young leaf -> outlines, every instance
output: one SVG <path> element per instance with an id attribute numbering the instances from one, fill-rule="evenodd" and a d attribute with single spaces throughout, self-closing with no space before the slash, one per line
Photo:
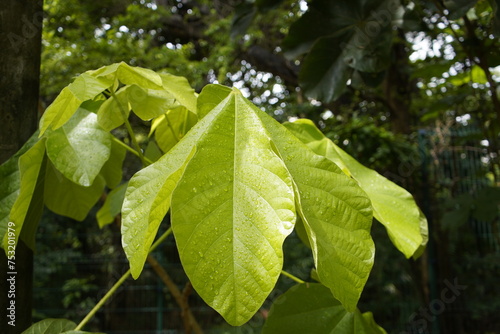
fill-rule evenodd
<path id="1" fill-rule="evenodd" d="M 96 217 L 99 227 L 101 228 L 113 222 L 115 217 L 120 213 L 123 203 L 127 186 L 127 183 L 123 183 L 108 193 L 105 201 L 102 207 L 97 211 Z"/>
<path id="2" fill-rule="evenodd" d="M 344 306 L 349 311 L 353 311 L 356 305 L 373 265 L 374 257 L 374 245 L 370 235 L 372 214 L 370 202 L 366 195 L 353 180 L 349 178 L 332 162 L 324 157 L 317 155 L 285 128 L 264 112 L 259 113 L 267 131 L 271 134 L 272 138 L 296 185 L 298 210 L 309 238 L 318 274 L 322 282 L 331 289 L 332 293 Z"/>
<path id="3" fill-rule="evenodd" d="M 0 166 L 0 240 L 2 240 L 8 226 L 10 212 L 19 194 L 20 186 L 19 157 L 23 155 L 27 151 L 38 141 L 38 130 L 32 136 L 21 148 L 18 152 Z"/>
<path id="4" fill-rule="evenodd" d="M 54 166 L 67 178 L 74 182 L 87 187 L 91 185 L 105 163 L 109 159 L 111 147 L 111 135 L 100 127 L 97 121 L 97 115 L 81 108 L 74 115 L 65 125 L 58 129 L 49 133 L 47 137 L 47 153 Z"/>
<path id="5" fill-rule="evenodd" d="M 149 120 L 160 115 L 165 114 L 168 110 L 179 106 L 174 97 L 168 92 L 164 90 L 160 90 L 144 89 L 136 85 L 131 85 L 127 90 L 127 97 L 132 109 L 137 116 L 144 120 Z"/>
<path id="6" fill-rule="evenodd" d="M 20 235 L 30 248 L 34 248 L 34 236 L 43 208 L 43 186 L 46 161 L 45 148 L 45 139 L 41 139 L 25 153 L 19 159 L 19 168 L 21 181 L 19 194 L 11 210 L 9 219 L 13 224 L 14 231 L 12 235 L 17 243 Z M 2 244 L 4 249 L 8 248 L 10 236 L 6 233 L 3 238 Z M 24 231 L 26 228 L 28 232 Z"/>
<path id="7" fill-rule="evenodd" d="M 316 153 L 325 157 L 336 163 L 346 174 L 353 177 L 367 194 L 372 202 L 375 218 L 385 226 L 392 242 L 407 258 L 411 257 L 421 245 L 425 245 L 422 234 L 426 234 L 427 228 L 425 217 L 421 213 L 413 198 L 409 192 L 372 170 L 362 165 L 322 134 L 310 120 L 303 119 L 295 122 L 286 124 L 287 128 Z"/>
<path id="8" fill-rule="evenodd" d="M 36 323 L 31 326 L 21 334 L 61 334 L 76 328 L 76 324 L 70 320 L 62 319 L 53 319 L 49 318 Z"/>
<path id="9" fill-rule="evenodd" d="M 152 126 L 151 131 L 155 133 L 155 137 L 156 141 L 163 152 L 168 152 L 192 127 L 198 120 L 195 114 L 184 107 L 178 107 L 155 119 Z"/>
<path id="10" fill-rule="evenodd" d="M 291 178 L 283 162 L 274 151 L 269 134 L 264 129 L 262 123 L 255 111 L 238 91 L 234 91 L 202 119 L 199 124 L 213 119 L 209 127 L 196 143 L 197 151 L 187 166 L 182 179 L 175 190 L 172 199 L 172 225 L 182 264 L 193 286 L 203 299 L 223 316 L 228 323 L 236 326 L 246 323 L 261 306 L 273 288 L 280 274 L 283 263 L 282 243 L 293 229 L 295 221 L 294 192 Z"/>
<path id="11" fill-rule="evenodd" d="M 39 136 L 42 136 L 50 126 L 54 131 L 59 128 L 67 122 L 76 111 L 79 107 L 83 101 L 77 97 L 74 94 L 69 87 L 65 87 L 52 103 L 45 111 L 40 121 L 40 132 Z"/>
<path id="12" fill-rule="evenodd" d="M 122 61 L 117 68 L 116 72 L 116 76 L 120 82 L 126 85 L 131 85 L 135 84 L 143 88 L 150 89 L 162 89 L 162 80 L 159 74 L 149 69 L 138 67 L 132 67 Z"/>
<path id="13" fill-rule="evenodd" d="M 127 91 L 131 86 L 126 86 L 115 93 L 115 97 L 110 97 L 102 104 L 97 113 L 99 125 L 106 131 L 110 131 L 118 127 L 124 123 L 125 121 L 124 113 L 126 117 L 128 117 L 130 110 Z"/>
<path id="14" fill-rule="evenodd" d="M 353 313 L 348 312 L 343 308 L 341 303 L 332 296 L 328 288 L 320 284 L 310 283 L 297 285 L 291 288 L 284 294 L 277 298 L 271 308 L 267 319 L 262 331 L 263 334 L 287 333 L 288 334 L 319 333 L 337 333 L 348 334 L 352 333 L 361 334 L 384 334 L 387 332 L 373 321 L 373 315 L 369 312 L 362 314 L 357 308 Z"/>
<path id="15" fill-rule="evenodd" d="M 92 76 L 87 73 L 83 73 L 74 80 L 68 87 L 71 91 L 79 100 L 84 101 L 91 100 L 99 94 L 105 90 L 113 85 L 113 81 L 109 79 L 102 77 L 97 77 Z"/>
<path id="16" fill-rule="evenodd" d="M 179 103 L 190 111 L 196 114 L 197 100 L 197 96 L 194 90 L 190 85 L 186 78 L 172 75 L 170 74 L 164 73 L 159 75 L 161 76 L 163 88 L 171 94 Z"/>
<path id="17" fill-rule="evenodd" d="M 111 143 L 111 149 L 109 159 L 105 163 L 100 171 L 100 175 L 104 177 L 106 184 L 108 188 L 112 189 L 119 185 L 122 180 L 123 176 L 123 162 L 125 158 L 126 154 L 125 148 L 113 139 Z"/>
<path id="18" fill-rule="evenodd" d="M 45 205 L 52 211 L 60 215 L 72 218 L 81 222 L 85 218 L 92 207 L 96 204 L 104 189 L 105 185 L 104 179 L 100 174 L 96 177 L 92 185 L 88 187 L 84 187 L 69 180 L 55 168 L 53 164 L 49 161 L 47 165 L 45 189 L 44 195 Z"/>

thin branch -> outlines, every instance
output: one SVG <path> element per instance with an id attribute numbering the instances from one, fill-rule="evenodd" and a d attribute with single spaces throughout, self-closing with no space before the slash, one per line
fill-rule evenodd
<path id="1" fill-rule="evenodd" d="M 200 327 L 190 309 L 186 300 L 181 292 L 177 286 L 170 277 L 166 271 L 161 265 L 155 258 L 151 253 L 147 258 L 147 262 L 151 265 L 152 268 L 167 287 L 181 309 L 182 311 L 182 318 L 184 325 L 186 333 L 191 333 L 191 327 L 195 334 L 202 334 L 203 332 Z"/>
<path id="2" fill-rule="evenodd" d="M 131 272 L 129 268 L 122 276 L 111 288 L 85 317 L 77 326 L 73 331 L 80 331 L 88 322 L 98 311 L 109 299 L 116 291 L 126 280 L 130 276 Z M 164 234 L 157 239 L 155 243 L 151 246 L 149 251 L 150 253 L 156 249 L 172 232 L 172 228 L 169 228 Z"/>
<path id="3" fill-rule="evenodd" d="M 289 273 L 284 270 L 283 271 L 282 269 L 281 274 L 289 278 L 298 283 L 302 284 L 306 283 L 306 282 L 295 276 Z"/>

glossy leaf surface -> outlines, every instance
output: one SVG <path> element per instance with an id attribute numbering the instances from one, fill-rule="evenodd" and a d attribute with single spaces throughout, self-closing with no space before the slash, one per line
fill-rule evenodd
<path id="1" fill-rule="evenodd" d="M 424 216 L 422 215 L 411 194 L 403 188 L 390 181 L 375 171 L 364 166 L 358 162 L 321 133 L 310 120 L 300 120 L 285 125 L 289 129 L 315 152 L 333 161 L 348 175 L 353 177 L 367 194 L 372 202 L 375 218 L 385 226 L 392 242 L 407 258 L 411 257 L 421 245 L 425 245 L 426 241 L 423 237 L 427 230 L 427 223 Z"/>
<path id="2" fill-rule="evenodd" d="M 54 165 L 65 177 L 74 182 L 87 187 L 91 185 L 103 166 L 109 158 L 111 149 L 111 135 L 100 127 L 97 120 L 97 115 L 84 109 L 80 108 L 66 124 L 57 130 L 48 133 L 47 144 L 47 154 Z"/>

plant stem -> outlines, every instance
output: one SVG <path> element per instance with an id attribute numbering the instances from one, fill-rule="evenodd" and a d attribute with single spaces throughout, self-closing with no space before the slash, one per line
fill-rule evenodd
<path id="1" fill-rule="evenodd" d="M 148 165 L 147 164 L 146 160 L 138 143 L 134 132 L 128 119 L 128 116 L 125 110 L 118 99 L 117 99 L 116 95 L 113 90 L 110 90 L 110 94 L 112 98 L 114 98 L 120 110 L 122 117 L 123 117 L 125 126 L 128 132 L 131 139 L 132 143 L 136 150 L 139 155 L 139 157 L 143 163 L 144 166 Z"/>
<path id="2" fill-rule="evenodd" d="M 129 277 L 131 272 L 129 268 L 122 276 L 111 288 L 85 317 L 77 326 L 73 331 L 78 331 L 82 329 L 87 323 L 97 312 L 109 299 L 116 291 L 125 281 Z M 163 235 L 159 237 L 156 241 L 150 248 L 149 253 L 153 252 L 172 232 L 171 226 Z"/>
<path id="3" fill-rule="evenodd" d="M 135 155 L 140 158 L 141 158 L 141 155 L 135 150 L 117 138 L 113 136 L 112 137 L 114 142 L 118 144 L 124 148 L 131 153 Z M 153 163 L 151 160 L 146 157 L 144 157 L 145 162 L 149 165 Z"/>
<path id="4" fill-rule="evenodd" d="M 301 284 L 306 283 L 306 282 L 295 276 L 289 273 L 284 270 L 283 271 L 282 269 L 281 274 L 291 279 L 296 282 Z"/>

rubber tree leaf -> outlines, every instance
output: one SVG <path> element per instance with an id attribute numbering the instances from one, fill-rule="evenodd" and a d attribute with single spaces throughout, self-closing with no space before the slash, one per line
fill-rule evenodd
<path id="1" fill-rule="evenodd" d="M 0 166 L 0 240 L 3 240 L 3 237 L 7 229 L 7 225 L 10 220 L 9 219 L 10 212 L 19 194 L 21 182 L 20 183 L 19 161 L 19 157 L 29 150 L 38 140 L 38 130 L 32 136 L 21 148 L 21 149 L 17 152 L 8 160 Z"/>
<path id="2" fill-rule="evenodd" d="M 164 90 L 160 90 L 144 89 L 136 85 L 131 85 L 127 90 L 127 97 L 133 111 L 139 117 L 144 120 L 149 120 L 165 113 L 170 109 L 174 108 L 179 105 L 171 94 Z"/>
<path id="3" fill-rule="evenodd" d="M 373 315 L 369 312 L 363 314 L 357 309 L 353 312 L 348 312 L 343 308 L 341 303 L 332 296 L 328 288 L 320 284 L 311 283 L 297 285 L 291 288 L 284 294 L 278 297 L 272 306 L 265 324 L 262 331 L 263 334 L 278 334 L 282 333 L 291 334 L 315 333 L 356 334 L 384 334 L 387 332 L 373 321 Z"/>
<path id="4" fill-rule="evenodd" d="M 99 227 L 101 228 L 113 222 L 116 216 L 121 213 L 121 210 L 123 203 L 127 186 L 128 183 L 124 183 L 109 192 L 103 205 L 97 212 L 96 217 Z"/>
<path id="5" fill-rule="evenodd" d="M 55 130 L 65 124 L 77 110 L 83 101 L 76 97 L 69 87 L 65 87 L 52 103 L 45 111 L 40 121 L 40 136 L 44 134 L 46 130 L 50 127 Z"/>
<path id="6" fill-rule="evenodd" d="M 74 80 L 68 87 L 71 91 L 79 100 L 84 101 L 91 100 L 98 95 L 113 85 L 113 81 L 103 77 L 93 77 L 87 73 L 83 73 Z"/>
<path id="7" fill-rule="evenodd" d="M 131 107 L 128 100 L 128 95 L 127 90 L 132 86 L 126 86 L 116 92 L 114 97 L 112 96 L 110 97 L 102 104 L 97 113 L 99 125 L 106 131 L 110 131 L 118 127 L 124 123 L 130 112 Z"/>
<path id="8" fill-rule="evenodd" d="M 261 306 L 275 285 L 283 265 L 282 245 L 286 237 L 292 232 L 295 221 L 294 194 L 292 180 L 283 162 L 273 148 L 269 134 L 265 130 L 255 110 L 239 91 L 233 90 L 224 100 L 202 119 L 202 123 L 213 117 L 210 127 L 197 142 L 197 151 L 187 166 L 183 177 L 174 192 L 172 199 L 172 225 L 182 264 L 193 286 L 201 297 L 224 317 L 229 324 L 237 326 L 249 320 Z"/>
<path id="9" fill-rule="evenodd" d="M 393 244 L 408 258 L 414 255 L 421 245 L 425 245 L 426 241 L 423 236 L 427 234 L 427 223 L 412 196 L 408 191 L 392 182 L 373 170 L 362 165 L 323 135 L 311 120 L 302 119 L 292 123 L 285 124 L 287 128 L 303 142 L 307 144 L 315 153 L 324 156 L 337 164 L 347 175 L 352 176 L 366 193 L 371 201 L 375 218 L 385 226 Z"/>
<path id="10" fill-rule="evenodd" d="M 67 178 L 78 184 L 85 186 L 90 186 L 110 156 L 111 146 L 111 135 L 100 127 L 97 120 L 97 115 L 86 110 L 80 108 L 74 115 L 65 125 L 58 129 L 49 133 L 47 137 L 47 153 L 54 166 Z"/>
<path id="11" fill-rule="evenodd" d="M 202 134 L 208 131 L 213 117 L 209 117 L 202 122 L 197 123 L 180 142 L 165 154 L 156 162 L 136 173 L 129 182 L 122 208 L 122 244 L 130 265 L 132 276 L 137 279 L 141 273 L 151 245 L 155 237 L 160 224 L 170 207 L 172 193 L 183 174 L 185 167 L 196 151 L 196 144 Z"/>
<path id="12" fill-rule="evenodd" d="M 372 218 L 372 213 L 370 201 L 365 193 L 359 187 L 357 183 L 345 175 L 336 164 L 324 157 L 316 154 L 283 126 L 263 112 L 259 114 L 272 138 L 296 185 L 298 210 L 308 236 L 309 242 L 311 246 L 317 272 L 321 280 L 332 292 L 348 311 L 354 311 L 359 298 L 373 265 L 375 248 L 370 234 Z"/>
<path id="13" fill-rule="evenodd" d="M 131 85 L 135 84 L 143 88 L 150 89 L 154 89 L 158 90 L 162 88 L 163 83 L 160 75 L 153 71 L 149 69 L 138 67 L 132 67 L 122 61 L 116 69 L 116 76 L 118 80 L 122 83 L 126 85 Z"/>
<path id="14" fill-rule="evenodd" d="M 34 235 L 43 210 L 43 194 L 44 176 L 46 163 L 45 144 L 45 139 L 41 139 L 19 158 L 20 186 L 19 194 L 10 212 L 9 221 L 14 223 L 14 231 L 13 235 L 16 243 L 16 245 L 20 236 L 30 248 L 34 249 Z M 4 249 L 8 249 L 9 241 L 8 234 L 4 234 L 2 244 Z"/>
<path id="15" fill-rule="evenodd" d="M 106 184 L 108 188 L 112 189 L 119 185 L 122 180 L 123 176 L 123 163 L 126 155 L 126 151 L 124 147 L 118 143 L 118 140 L 115 140 L 112 136 L 110 155 L 108 160 L 104 164 L 99 174 L 105 178 Z"/>
<path id="16" fill-rule="evenodd" d="M 46 178 L 44 194 L 45 205 L 55 213 L 81 221 L 85 218 L 92 207 L 96 204 L 103 192 L 105 185 L 104 179 L 100 174 L 96 177 L 92 185 L 88 187 L 82 186 L 71 181 L 58 171 L 54 165 L 49 161 L 46 170 Z"/>
<path id="17" fill-rule="evenodd" d="M 76 328 L 76 324 L 70 320 L 62 319 L 55 319 L 49 318 L 36 323 L 31 326 L 21 334 L 61 334 Z"/>
<path id="18" fill-rule="evenodd" d="M 59 128 L 67 122 L 73 115 L 84 101 L 91 100 L 108 88 L 113 85 L 113 81 L 107 78 L 100 77 L 96 78 L 88 74 L 90 72 L 86 72 L 76 78 L 73 83 L 64 88 L 54 101 L 45 111 L 40 121 L 40 136 L 44 134 L 49 127 L 55 130 Z"/>
<path id="19" fill-rule="evenodd" d="M 201 119 L 212 110 L 226 98 L 231 92 L 231 88 L 223 86 L 217 85 L 208 85 L 203 88 L 202 92 L 198 98 L 197 103 L 197 114 L 199 119 Z"/>
<path id="20" fill-rule="evenodd" d="M 152 126 L 151 131 L 155 133 L 156 142 L 163 152 L 167 152 L 185 136 L 186 134 L 198 120 L 196 114 L 195 114 L 184 107 L 178 107 L 155 119 Z"/>
<path id="21" fill-rule="evenodd" d="M 196 114 L 197 100 L 197 95 L 193 88 L 190 85 L 187 79 L 184 77 L 177 76 L 166 73 L 161 73 L 163 74 L 159 74 L 162 80 L 162 84 L 163 88 L 171 94 L 179 103 L 190 111 Z"/>

